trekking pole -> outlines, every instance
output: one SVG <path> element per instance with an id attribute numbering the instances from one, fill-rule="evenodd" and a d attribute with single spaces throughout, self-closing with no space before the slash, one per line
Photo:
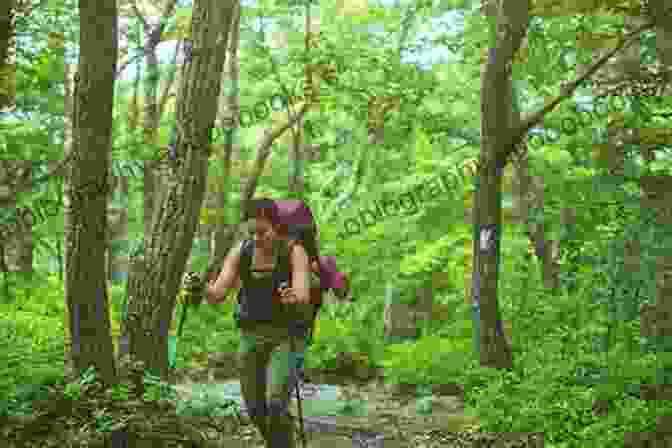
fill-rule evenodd
<path id="1" fill-rule="evenodd" d="M 302 401 L 300 393 L 299 379 L 298 370 L 298 365 L 295 365 L 296 375 L 296 392 L 298 412 L 299 417 L 300 429 L 300 434 L 302 442 L 303 448 L 307 448 L 304 426 L 302 410 Z M 294 336 L 291 336 L 290 339 L 291 351 L 296 354 L 296 348 Z"/>

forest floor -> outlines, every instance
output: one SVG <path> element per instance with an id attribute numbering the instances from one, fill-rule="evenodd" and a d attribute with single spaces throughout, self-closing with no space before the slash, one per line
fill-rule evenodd
<path id="1" fill-rule="evenodd" d="M 81 397 L 76 400 L 65 396 L 66 386 L 49 386 L 49 396 L 34 402 L 31 413 L 24 416 L 11 416 L 0 419 L 0 446 L 22 448 L 26 447 L 153 448 L 157 447 L 212 448 L 262 448 L 264 444 L 258 431 L 247 419 L 233 362 L 229 362 L 231 354 L 213 354 L 219 367 L 176 369 L 169 381 L 176 395 L 173 400 L 116 400 L 95 383 L 83 388 Z M 306 382 L 301 384 L 303 425 L 308 448 L 327 447 L 339 448 L 474 447 L 543 447 L 543 441 L 530 434 L 486 434 L 479 432 L 477 419 L 466 414 L 459 386 L 448 384 L 425 385 L 425 392 L 418 397 L 416 385 L 392 386 L 385 383 L 379 372 L 365 380 L 354 376 L 306 370 Z M 212 409 L 237 403 L 236 411 L 228 415 L 199 412 L 185 415 L 177 409 L 188 404 L 195 409 L 198 402 L 202 411 L 204 404 Z M 292 415 L 298 416 L 297 401 L 294 395 L 291 406 Z M 302 448 L 301 441 L 297 424 L 297 448 Z"/>
<path id="2" fill-rule="evenodd" d="M 371 374 L 366 380 L 343 372 L 339 374 L 307 370 L 300 387 L 302 402 L 303 427 L 306 435 L 307 448 L 319 447 L 350 448 L 368 447 L 372 448 L 506 446 L 535 447 L 534 438 L 529 435 L 493 435 L 478 433 L 478 418 L 465 414 L 461 388 L 454 384 L 425 385 L 428 392 L 417 396 L 415 385 L 395 386 L 385 383 L 381 375 Z M 197 397 L 208 397 L 209 402 L 219 399 L 223 402 L 227 400 L 236 402 L 245 419 L 246 413 L 240 394 L 239 381 L 233 369 L 221 367 L 197 372 L 182 371 L 178 374 L 174 386 L 180 400 L 190 401 Z M 258 431 L 252 425 L 242 425 L 238 434 L 230 434 L 226 442 L 226 447 L 255 448 L 264 446 Z M 296 397 L 293 392 L 290 408 L 292 415 L 299 416 Z M 235 364 L 226 355 L 214 362 L 220 366 Z M 301 446 L 300 427 L 297 423 L 297 446 Z M 491 440 L 493 445 L 476 443 Z"/>

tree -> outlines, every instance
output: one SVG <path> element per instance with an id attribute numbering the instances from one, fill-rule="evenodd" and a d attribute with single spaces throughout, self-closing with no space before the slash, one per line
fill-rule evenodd
<path id="1" fill-rule="evenodd" d="M 659 57 L 664 66 L 669 70 L 672 66 L 672 7 L 668 1 L 664 0 L 650 0 L 641 3 L 647 4 L 647 8 L 645 8 L 645 12 L 648 18 L 655 24 L 656 36 L 656 43 Z"/>
<path id="2" fill-rule="evenodd" d="M 70 230 L 66 235 L 67 268 L 66 279 L 68 286 L 66 294 L 74 366 L 78 374 L 93 364 L 105 384 L 112 384 L 116 377 L 110 328 L 110 322 L 105 268 L 107 191 L 108 168 L 111 143 L 114 84 L 118 53 L 117 30 L 117 4 L 115 0 L 79 1 L 80 17 L 80 56 L 74 89 L 73 140 L 72 151 L 73 161 L 69 171 L 70 188 L 68 195 L 71 203 Z M 100 36 L 96 40 L 90 36 Z"/>
<path id="3" fill-rule="evenodd" d="M 222 83 L 227 80 L 231 83 L 231 89 L 220 98 L 219 111 L 219 123 L 226 132 L 221 156 L 217 153 L 216 160 L 222 167 L 222 179 L 214 179 L 218 182 L 212 182 L 212 192 L 216 196 L 212 201 L 215 205 L 215 222 L 213 226 L 206 226 L 211 237 L 210 258 L 218 261 L 209 268 L 208 276 L 214 275 L 214 271 L 218 269 L 234 241 L 233 225 L 227 222 L 226 216 L 231 182 L 230 178 L 232 159 L 234 152 L 239 152 L 240 145 L 236 145 L 234 151 L 234 135 L 238 135 L 240 126 L 239 119 L 239 56 L 238 51 L 240 40 L 240 19 L 241 13 L 239 4 L 237 4 L 233 19 L 231 34 L 227 59 L 228 70 L 223 74 Z"/>
<path id="4" fill-rule="evenodd" d="M 9 106 L 14 102 L 15 88 L 15 67 L 11 61 L 10 53 L 13 46 L 15 25 L 14 20 L 16 12 L 16 0 L 8 0 L 0 3 L 0 109 Z"/>
<path id="5" fill-rule="evenodd" d="M 144 362 L 145 367 L 164 377 L 168 369 L 167 348 L 168 326 L 173 314 L 177 294 L 198 222 L 200 209 L 204 196 L 213 127 L 216 115 L 220 84 L 236 1 L 195 0 L 192 18 L 192 37 L 182 69 L 177 106 L 177 131 L 174 157 L 166 161 L 169 165 L 166 182 L 152 220 L 151 231 L 145 234 L 142 247 L 132 255 L 127 295 L 128 311 L 127 319 L 123 322 L 124 331 L 129 335 L 130 358 Z"/>
<path id="6" fill-rule="evenodd" d="M 522 118 L 516 123 L 512 111 L 516 104 L 511 78 L 512 64 L 526 34 L 532 5 L 531 1 L 503 0 L 497 4 L 492 1 L 488 2 L 486 14 L 491 20 L 491 43 L 482 78 L 481 99 L 482 131 L 482 144 L 479 158 L 478 185 L 474 202 L 474 261 L 472 279 L 472 301 L 480 306 L 480 365 L 498 368 L 511 368 L 513 364 L 511 351 L 501 334 L 496 331 L 499 314 L 497 299 L 499 266 L 499 250 L 501 241 L 502 183 L 503 170 L 512 154 L 520 148 L 528 131 L 560 103 L 573 95 L 578 86 L 596 73 L 612 56 L 633 44 L 642 31 L 653 28 L 653 23 L 646 23 L 620 39 L 616 46 L 601 57 L 576 79 L 562 86 L 560 95 L 546 102 L 543 108 Z"/>

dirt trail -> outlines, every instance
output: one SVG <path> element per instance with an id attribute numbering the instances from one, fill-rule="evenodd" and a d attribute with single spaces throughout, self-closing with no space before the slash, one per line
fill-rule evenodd
<path id="1" fill-rule="evenodd" d="M 435 395 L 420 398 L 401 395 L 379 381 L 374 381 L 364 385 L 338 385 L 305 383 L 301 386 L 303 415 L 308 447 L 330 446 L 335 448 L 370 447 L 400 448 L 413 441 L 412 446 L 417 446 L 419 440 L 431 433 L 457 433 L 466 430 L 477 421 L 473 418 L 465 415 L 461 398 L 454 395 Z M 227 381 L 205 382 L 194 382 L 188 381 L 177 383 L 175 389 L 180 399 L 187 400 L 206 394 L 210 397 L 208 401 L 229 399 L 239 403 L 241 414 L 246 415 L 240 396 L 239 382 L 230 377 Z M 263 444 L 253 429 L 247 439 L 239 439 L 230 446 L 253 447 Z M 290 407 L 293 415 L 298 415 L 295 397 Z M 440 446 L 452 446 L 445 443 Z"/>

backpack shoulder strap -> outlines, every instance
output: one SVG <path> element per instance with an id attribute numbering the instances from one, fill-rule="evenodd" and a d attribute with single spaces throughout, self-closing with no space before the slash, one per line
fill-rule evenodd
<path id="1" fill-rule="evenodd" d="M 239 274 L 241 281 L 243 284 L 242 286 L 249 281 L 254 249 L 254 240 L 243 240 L 241 247 L 241 254 L 240 259 Z"/>

